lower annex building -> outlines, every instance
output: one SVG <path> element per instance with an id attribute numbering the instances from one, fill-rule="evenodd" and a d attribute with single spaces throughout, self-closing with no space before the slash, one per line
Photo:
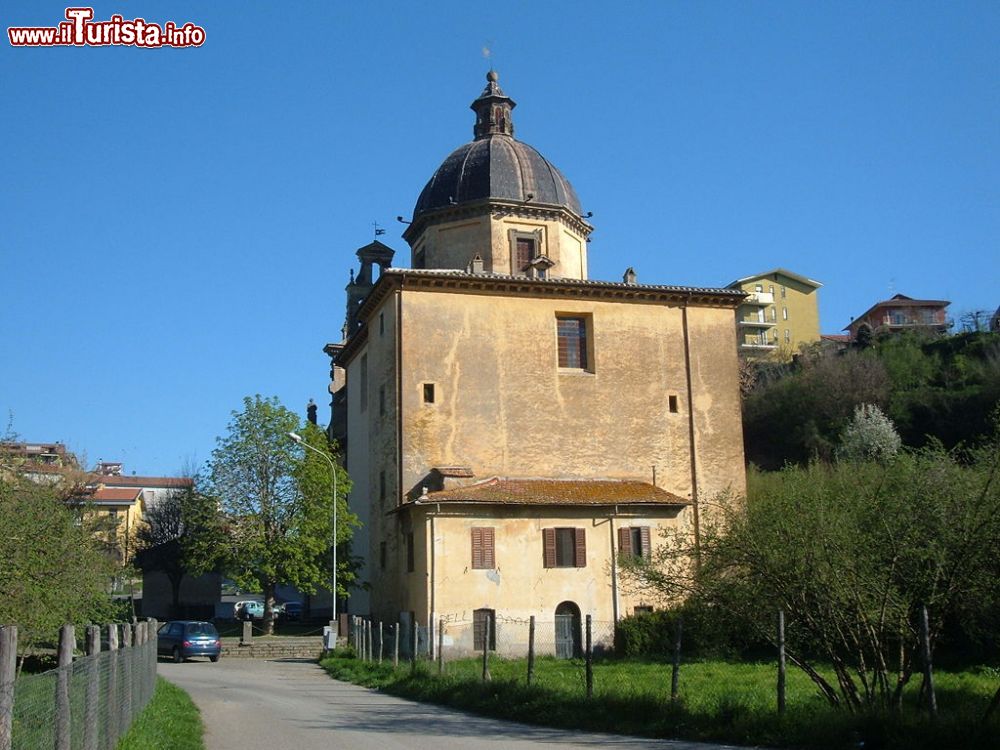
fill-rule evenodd
<path id="1" fill-rule="evenodd" d="M 403 237 L 410 246 L 410 268 L 392 267 L 393 251 L 378 240 L 359 250 L 360 269 L 347 286 L 347 316 L 343 340 L 324 349 L 333 358 L 330 435 L 341 442 L 353 486 L 349 503 L 364 525 L 355 532 L 351 551 L 364 562 L 359 577 L 366 586 L 350 594 L 349 612 L 388 622 L 417 623 L 433 636 L 440 621 L 476 624 L 536 616 L 539 629 L 555 629 L 544 641 L 566 656 L 579 649 L 583 617 L 604 623 L 664 603 L 645 600 L 618 580 L 619 555 L 649 555 L 663 540 L 661 531 L 673 529 L 697 535 L 710 514 L 708 501 L 724 492 L 743 493 L 745 480 L 734 319 L 743 291 L 638 284 L 630 268 L 621 283 L 590 280 L 587 274 L 587 239 L 592 229 L 568 180 L 536 150 L 513 137 L 513 101 L 503 93 L 492 70 L 483 93 L 471 104 L 476 116 L 474 139 L 448 156 L 423 189 Z M 448 629 L 451 647 L 481 647 L 481 628 Z"/>

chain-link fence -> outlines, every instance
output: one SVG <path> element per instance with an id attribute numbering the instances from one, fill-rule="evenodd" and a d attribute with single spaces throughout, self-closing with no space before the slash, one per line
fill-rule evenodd
<path id="1" fill-rule="evenodd" d="M 149 701 L 155 688 L 157 665 L 156 622 L 152 621 L 133 624 L 115 624 L 100 628 L 89 628 L 83 643 L 77 644 L 71 625 L 68 637 L 64 628 L 62 637 L 70 642 L 60 645 L 60 653 L 72 654 L 79 644 L 87 654 L 71 660 L 60 658 L 61 666 L 43 673 L 22 675 L 10 684 L 0 686 L 0 691 L 12 689 L 12 699 L 0 704 L 0 750 L 49 750 L 113 750 L 134 719 Z M 0 661 L 8 661 L 9 654 L 0 654 Z"/>

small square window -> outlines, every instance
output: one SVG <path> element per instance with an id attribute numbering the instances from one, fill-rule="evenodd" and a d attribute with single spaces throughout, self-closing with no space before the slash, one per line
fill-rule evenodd
<path id="1" fill-rule="evenodd" d="M 670 413 L 678 413 L 678 399 L 676 395 L 670 395 L 668 398 L 668 407 Z"/>
<path id="2" fill-rule="evenodd" d="M 431 404 L 435 403 L 435 384 L 431 383 L 425 383 L 423 386 L 423 399 L 424 403 Z"/>
<path id="3" fill-rule="evenodd" d="M 652 606 L 644 605 L 634 606 L 634 614 L 637 616 L 643 615 L 650 614 L 654 611 Z"/>

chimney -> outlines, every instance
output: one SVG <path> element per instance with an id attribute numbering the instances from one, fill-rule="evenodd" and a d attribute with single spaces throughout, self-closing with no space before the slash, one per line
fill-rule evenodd
<path id="1" fill-rule="evenodd" d="M 310 399 L 307 406 L 307 417 L 308 421 L 314 425 L 318 424 L 317 423 L 317 407 L 313 400 L 314 399 Z"/>
<path id="2" fill-rule="evenodd" d="M 476 253 L 471 262 L 471 274 L 482 274 L 484 271 L 484 263 L 483 259 L 479 253 Z"/>
<path id="3" fill-rule="evenodd" d="M 623 276 L 623 282 L 627 285 L 636 285 L 636 274 L 633 267 L 629 266 L 626 270 Z"/>

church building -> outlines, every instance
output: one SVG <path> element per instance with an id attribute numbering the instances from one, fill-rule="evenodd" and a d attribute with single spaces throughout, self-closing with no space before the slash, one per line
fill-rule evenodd
<path id="1" fill-rule="evenodd" d="M 514 137 L 513 103 L 490 70 L 485 88 L 474 102 L 474 139 L 450 153 L 421 191 L 403 237 L 410 249 L 409 268 L 393 266 L 393 250 L 377 241 L 358 250 L 360 270 L 347 287 L 347 313 L 342 342 L 325 347 L 333 360 L 330 435 L 340 441 L 353 485 L 349 503 L 363 523 L 352 541 L 352 553 L 364 560 L 359 579 L 368 586 L 350 596 L 349 612 L 389 622 L 418 623 L 433 632 L 437 622 L 537 616 L 538 623 L 568 623 L 575 651 L 583 616 L 607 623 L 663 603 L 643 600 L 618 581 L 620 555 L 650 555 L 669 528 L 697 535 L 719 493 L 745 491 L 745 480 L 734 311 L 746 295 L 740 290 L 639 284 L 630 267 L 621 281 L 597 281 L 588 277 L 588 237 L 593 229 L 569 180 L 536 150 Z"/>

